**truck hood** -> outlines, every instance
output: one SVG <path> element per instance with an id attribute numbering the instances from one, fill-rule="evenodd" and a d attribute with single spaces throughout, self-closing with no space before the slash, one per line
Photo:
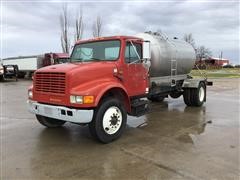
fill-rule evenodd
<path id="1" fill-rule="evenodd" d="M 107 78 L 112 77 L 113 73 L 113 70 L 116 66 L 115 62 L 104 61 L 102 62 L 90 62 L 74 63 L 70 63 L 54 65 L 45 67 L 38 70 L 36 71 L 39 72 L 59 72 L 66 73 L 68 86 L 75 87 L 80 84 L 102 78 Z"/>
<path id="2" fill-rule="evenodd" d="M 115 63 L 111 62 L 104 61 L 102 62 L 91 62 L 73 63 L 69 63 L 53 65 L 44 67 L 36 71 L 39 72 L 57 72 L 70 73 L 74 73 L 76 71 L 82 71 L 95 69 L 104 68 L 105 66 L 109 66 L 113 67 Z"/>

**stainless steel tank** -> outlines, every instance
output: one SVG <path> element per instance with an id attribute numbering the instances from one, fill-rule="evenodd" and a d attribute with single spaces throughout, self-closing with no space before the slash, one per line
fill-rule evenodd
<path id="1" fill-rule="evenodd" d="M 184 41 L 172 39 L 172 40 L 164 38 L 162 36 L 145 33 L 140 33 L 136 35 L 135 36 L 151 42 L 150 44 L 151 50 L 150 71 L 150 75 L 151 77 L 155 77 L 170 76 L 175 75 L 175 76 L 187 74 L 191 71 L 195 62 L 196 58 L 195 50 L 193 48 L 190 44 Z"/>

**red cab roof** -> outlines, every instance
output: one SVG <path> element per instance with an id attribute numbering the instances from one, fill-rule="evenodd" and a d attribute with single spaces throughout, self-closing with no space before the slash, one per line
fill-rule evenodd
<path id="1" fill-rule="evenodd" d="M 53 53 L 53 56 L 57 56 L 59 58 L 69 58 L 69 54 L 67 53 Z"/>
<path id="2" fill-rule="evenodd" d="M 130 39 L 139 40 L 143 40 L 137 37 L 131 36 L 110 36 L 108 37 L 100 37 L 84 40 L 79 40 L 75 43 L 77 44 L 89 42 L 99 41 L 110 40 L 117 40 L 115 39 L 122 40 Z"/>
<path id="3" fill-rule="evenodd" d="M 53 58 L 69 58 L 70 57 L 68 53 L 45 53 L 45 56 L 51 56 L 52 54 Z"/>

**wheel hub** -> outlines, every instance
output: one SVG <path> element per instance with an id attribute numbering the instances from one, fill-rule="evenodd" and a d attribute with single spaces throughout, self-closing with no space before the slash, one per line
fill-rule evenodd
<path id="1" fill-rule="evenodd" d="M 103 127 L 104 131 L 108 134 L 113 134 L 117 132 L 120 128 L 122 123 L 122 114 L 119 108 L 114 106 L 109 108 L 108 108 L 104 114 L 103 119 Z"/>
<path id="2" fill-rule="evenodd" d="M 114 113 L 111 117 L 111 121 L 110 119 L 111 125 L 116 125 L 119 120 L 118 118 L 121 116 L 116 116 L 118 115 Z"/>

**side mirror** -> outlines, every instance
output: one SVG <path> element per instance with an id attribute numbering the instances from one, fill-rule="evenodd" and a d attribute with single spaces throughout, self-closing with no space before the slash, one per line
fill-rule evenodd
<path id="1" fill-rule="evenodd" d="M 143 44 L 143 59 L 150 60 L 151 56 L 150 41 L 144 41 Z"/>

